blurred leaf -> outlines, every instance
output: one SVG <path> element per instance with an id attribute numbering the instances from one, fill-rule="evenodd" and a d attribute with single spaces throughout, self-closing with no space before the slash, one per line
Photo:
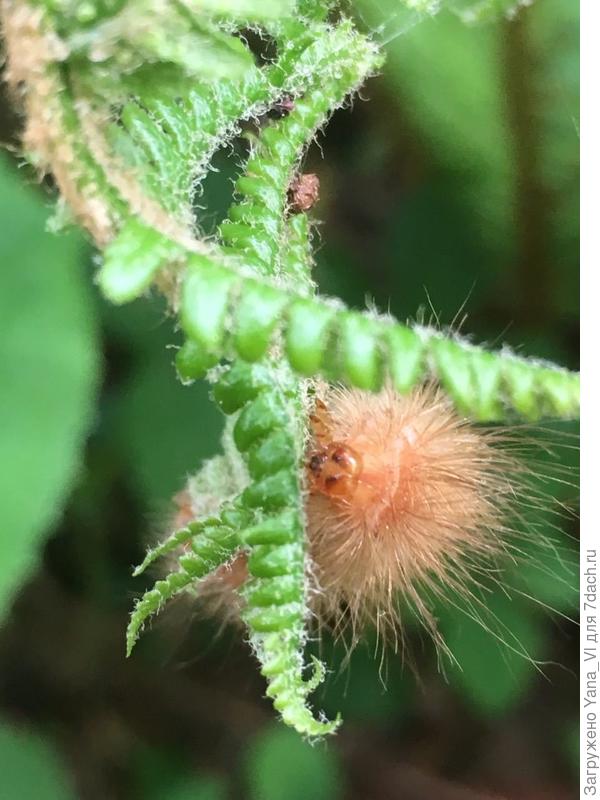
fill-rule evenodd
<path id="1" fill-rule="evenodd" d="M 134 483 L 150 507 L 169 499 L 182 488 L 187 475 L 197 470 L 203 460 L 217 452 L 224 418 L 209 398 L 206 383 L 198 382 L 190 386 L 183 386 L 177 378 L 173 365 L 176 349 L 166 349 L 169 338 L 169 325 L 164 325 L 152 331 L 147 331 L 146 348 L 140 353 L 127 383 L 115 398 L 109 420 L 126 460 Z"/>
<path id="2" fill-rule="evenodd" d="M 530 469 L 526 485 L 520 487 L 524 502 L 518 509 L 518 517 L 510 523 L 521 535 L 519 539 L 519 557 L 514 567 L 507 575 L 507 585 L 531 597 L 533 602 L 546 606 L 550 611 L 567 612 L 577 607 L 579 575 L 577 542 L 573 540 L 577 528 L 579 436 L 577 423 L 554 423 L 530 431 L 525 429 L 521 446 L 523 463 Z"/>
<path id="3" fill-rule="evenodd" d="M 206 22 L 199 31 L 199 25 L 194 26 L 174 25 L 165 33 L 162 27 L 162 19 L 157 15 L 155 25 L 151 28 L 142 28 L 141 35 L 132 41 L 148 61 L 158 60 L 180 66 L 186 75 L 208 80 L 242 77 L 247 69 L 254 65 L 254 59 L 241 40 L 222 32 Z M 152 3 L 147 10 L 151 12 Z"/>
<path id="4" fill-rule="evenodd" d="M 227 794 L 224 782 L 218 779 L 201 776 L 198 776 L 178 781 L 170 786 L 168 792 L 168 800 L 225 800 Z M 165 796 L 160 795 L 160 800 Z M 156 799 L 159 800 L 158 794 Z"/>
<path id="5" fill-rule="evenodd" d="M 333 800 L 342 797 L 343 788 L 339 765 L 333 749 L 330 745 L 323 743 L 311 745 L 299 738 L 297 734 L 281 725 L 276 725 L 257 737 L 250 747 L 247 756 L 249 800 Z"/>
<path id="6" fill-rule="evenodd" d="M 451 10 L 458 14 L 461 20 L 468 24 L 472 24 L 490 21 L 501 15 L 512 19 L 519 11 L 522 8 L 530 5 L 533 0 L 449 0 L 448 5 Z"/>
<path id="7" fill-rule="evenodd" d="M 0 763 L 1 767 L 0 788 L 0 799 L 6 800 L 68 800 L 75 797 L 74 791 L 69 785 L 67 775 L 56 752 L 49 742 L 36 735 L 0 724 Z"/>
<path id="8" fill-rule="evenodd" d="M 384 233 L 391 274 L 394 284 L 391 294 L 394 301 L 393 312 L 401 319 L 415 316 L 420 307 L 426 321 L 439 319 L 443 325 L 448 325 L 461 316 L 461 309 L 473 309 L 491 289 L 498 273 L 498 264 L 485 246 L 477 226 L 469 216 L 468 209 L 460 206 L 460 197 L 455 194 L 455 176 L 439 176 L 413 191 L 391 210 L 390 219 Z M 413 269 L 416 263 L 420 269 Z"/>
<path id="9" fill-rule="evenodd" d="M 45 232 L 44 226 L 47 214 L 41 202 L 2 161 L 0 165 L 0 209 L 5 231 L 0 248 L 0 317 L 2 324 L 0 343 L 0 416 L 2 423 L 0 442 L 0 478 L 3 516 L 0 532 L 0 613 L 4 610 L 12 593 L 35 565 L 43 535 L 56 518 L 77 474 L 85 438 L 91 422 L 98 375 L 96 329 L 87 278 L 80 269 L 81 240 L 74 236 L 55 237 Z"/>
<path id="10" fill-rule="evenodd" d="M 544 0 L 536 3 L 528 14 L 531 44 L 536 72 L 535 88 L 541 127 L 540 160 L 548 201 L 548 236 L 556 269 L 557 297 L 561 315 L 571 314 L 576 319 L 579 312 L 578 264 L 579 250 L 579 4 L 570 0 Z"/>
<path id="11" fill-rule="evenodd" d="M 458 663 L 447 670 L 449 678 L 473 707 L 483 716 L 494 716 L 504 713 L 514 706 L 527 690 L 535 674 L 535 660 L 541 657 L 544 638 L 543 631 L 536 617 L 532 615 L 524 604 L 507 597 L 503 592 L 484 596 L 483 607 L 459 599 L 456 606 L 448 606 L 440 625 L 446 644 Z"/>
<path id="12" fill-rule="evenodd" d="M 139 793 L 140 800 L 225 800 L 227 795 L 225 783 L 221 778 L 202 774 L 191 774 L 187 763 L 183 760 L 180 754 L 175 754 L 149 747 L 141 747 L 134 757 L 133 768 Z"/>
<path id="13" fill-rule="evenodd" d="M 353 650 L 349 663 L 344 663 L 347 656 L 346 649 L 340 646 L 326 647 L 320 644 L 318 652 L 328 665 L 331 672 L 329 679 L 315 694 L 314 705 L 323 709 L 326 715 L 332 716 L 339 711 L 347 724 L 394 726 L 407 718 L 413 706 L 415 691 L 413 674 L 407 669 L 401 654 L 388 645 L 383 656 L 381 650 L 384 646 L 380 641 L 378 646 L 373 642 L 360 644 Z M 404 630 L 408 623 L 403 621 Z"/>
<path id="14" fill-rule="evenodd" d="M 293 12 L 296 0 L 260 0 L 260 4 L 255 0 L 184 0 L 183 5 L 194 14 L 227 16 L 235 19 L 256 21 L 276 19 Z M 72 31 L 97 25 L 99 21 L 116 16 L 121 10 L 124 4 L 123 0 L 94 0 L 84 3 L 79 0 L 60 0 L 60 17 L 58 21 L 65 30 Z M 138 0 L 137 9 L 142 9 L 137 13 L 143 20 L 144 12 L 142 5 Z"/>
<path id="15" fill-rule="evenodd" d="M 390 87 L 390 96 L 417 129 L 438 164 L 456 176 L 447 191 L 467 204 L 474 229 L 479 229 L 479 238 L 496 253 L 495 260 L 505 268 L 508 262 L 518 263 L 519 224 L 516 214 L 535 204 L 538 224 L 543 227 L 552 274 L 547 276 L 556 282 L 561 311 L 577 314 L 578 198 L 578 4 L 567 0 L 544 0 L 519 14 L 519 31 L 504 19 L 481 27 L 467 26 L 447 10 L 416 25 L 395 24 L 398 0 L 355 0 L 374 30 L 383 25 L 388 60 L 383 75 Z M 464 0 L 463 8 L 495 13 L 514 3 L 501 0 Z M 531 175 L 521 175 L 524 148 Z M 536 138 L 533 143 L 524 131 L 531 129 Z M 515 63 L 514 52 L 519 52 L 520 63 Z M 412 258 L 410 247 L 401 250 Z M 509 37 L 515 44 L 508 48 Z"/>
<path id="16" fill-rule="evenodd" d="M 581 752 L 580 729 L 579 719 L 576 718 L 566 726 L 563 738 L 563 746 L 566 757 L 572 770 L 575 775 L 579 775 Z"/>
<path id="17" fill-rule="evenodd" d="M 565 613 L 577 608 L 579 604 L 579 586 L 578 553 L 574 544 L 568 541 L 565 535 L 553 530 L 548 537 L 541 538 L 538 543 L 532 543 L 523 546 L 526 560 L 514 569 L 514 577 L 508 577 L 509 584 L 532 599 L 534 603 L 540 604 L 550 611 Z"/>
<path id="18" fill-rule="evenodd" d="M 408 116 L 420 130 L 425 141 L 434 149 L 436 157 L 456 174 L 462 195 L 467 198 L 476 221 L 496 245 L 501 245 L 511 221 L 510 210 L 513 169 L 510 139 L 505 120 L 505 94 L 498 42 L 498 25 L 491 25 L 474 29 L 465 25 L 451 13 L 440 13 L 392 39 L 386 50 L 388 57 L 384 74 L 391 89 L 391 96 L 401 102 Z M 382 0 L 379 4 L 381 16 L 387 12 L 391 17 L 396 0 Z M 373 13 L 369 0 L 364 0 L 365 8 Z"/>
<path id="19" fill-rule="evenodd" d="M 392 14 L 396 25 L 400 22 L 413 24 L 423 18 L 437 14 L 440 10 L 447 9 L 458 15 L 463 23 L 470 24 L 485 22 L 492 20 L 499 16 L 513 17 L 517 14 L 520 8 L 530 5 L 533 0 L 394 0 L 386 4 L 388 11 Z M 371 0 L 361 0 L 366 4 L 371 4 L 380 14 L 382 4 L 380 0 L 376 3 Z"/>

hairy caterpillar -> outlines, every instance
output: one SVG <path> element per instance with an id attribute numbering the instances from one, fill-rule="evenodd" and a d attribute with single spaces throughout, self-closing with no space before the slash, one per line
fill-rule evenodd
<path id="1" fill-rule="evenodd" d="M 304 512 L 306 519 L 308 558 L 306 601 L 312 613 L 311 627 L 329 627 L 338 636 L 351 629 L 351 646 L 355 645 L 368 625 L 396 646 L 405 639 L 400 608 L 410 607 L 442 651 L 445 647 L 428 604 L 431 594 L 443 596 L 449 590 L 468 597 L 486 569 L 500 582 L 502 564 L 523 558 L 518 547 L 530 535 L 526 527 L 513 531 L 510 519 L 522 501 L 533 499 L 526 485 L 526 464 L 512 454 L 512 445 L 524 437 L 520 434 L 508 442 L 506 429 L 481 427 L 463 418 L 440 389 L 430 382 L 403 396 L 388 387 L 377 394 L 318 384 L 304 458 Z M 203 612 L 230 622 L 243 613 L 248 596 L 243 587 L 250 577 L 247 553 L 242 549 L 225 565 L 193 587 Z M 280 434 L 272 433 L 250 447 L 251 464 L 266 457 L 273 463 L 284 456 L 285 446 Z M 194 504 L 187 495 L 185 514 L 201 516 L 207 511 L 203 497 Z M 229 410 L 227 395 L 217 386 L 217 395 Z"/>
<path id="2" fill-rule="evenodd" d="M 512 480 L 519 466 L 512 456 L 493 445 L 494 431 L 480 428 L 462 418 L 439 387 L 427 382 L 404 396 L 387 386 L 377 395 L 342 388 L 324 389 L 318 398 L 307 459 L 309 490 L 307 501 L 308 536 L 318 590 L 314 599 L 318 618 L 340 632 L 348 622 L 355 638 L 367 622 L 388 637 L 402 638 L 399 601 L 409 605 L 435 636 L 435 626 L 421 592 L 427 585 L 468 591 L 470 569 L 481 561 L 499 555 L 509 544 L 503 540 L 509 510 L 517 488 Z"/>

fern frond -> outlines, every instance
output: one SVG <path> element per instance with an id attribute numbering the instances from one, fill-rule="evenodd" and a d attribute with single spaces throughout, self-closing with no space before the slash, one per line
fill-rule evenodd
<path id="1" fill-rule="evenodd" d="M 180 571 L 171 573 L 154 584 L 153 588 L 146 592 L 138 602 L 131 616 L 126 635 L 127 655 L 131 653 L 143 624 L 152 614 L 157 613 L 165 602 L 205 577 L 231 557 L 240 544 L 235 528 L 223 523 L 220 519 L 211 519 L 204 522 L 193 523 L 150 552 L 135 574 L 139 574 L 156 558 L 181 547 L 185 543 L 190 542 L 191 552 L 184 552 L 179 558 Z"/>
<path id="2" fill-rule="evenodd" d="M 257 522 L 239 532 L 240 541 L 248 553 L 249 580 L 241 590 L 245 603 L 243 618 L 249 630 L 251 644 L 261 665 L 261 671 L 268 682 L 267 693 L 284 720 L 304 735 L 315 737 L 333 732 L 339 723 L 314 718 L 308 707 L 308 697 L 316 682 L 304 680 L 303 650 L 307 639 L 306 626 L 308 616 L 303 507 L 299 475 L 303 457 L 302 414 L 297 383 L 284 366 L 271 363 L 253 365 L 238 360 L 220 376 L 214 387 L 215 399 L 225 411 L 238 414 L 233 430 L 234 443 L 246 460 L 251 482 L 240 498 L 241 505 L 257 513 Z M 322 669 L 314 674 L 322 676 Z"/>
<path id="3" fill-rule="evenodd" d="M 479 420 L 499 419 L 509 410 L 531 420 L 542 417 L 573 418 L 579 413 L 579 376 L 549 363 L 519 357 L 506 350 L 492 353 L 463 339 L 426 327 L 408 327 L 388 318 L 348 311 L 339 303 L 299 295 L 253 278 L 246 278 L 197 257 L 191 264 L 182 290 L 181 317 L 184 330 L 201 350 L 216 354 L 232 351 L 258 360 L 266 354 L 278 331 L 281 335 L 285 354 L 293 370 L 304 376 L 324 375 L 363 389 L 375 390 L 388 378 L 399 392 L 406 393 L 427 375 L 437 377 L 461 411 Z M 261 315 L 237 314 L 237 305 L 247 302 L 261 309 Z"/>

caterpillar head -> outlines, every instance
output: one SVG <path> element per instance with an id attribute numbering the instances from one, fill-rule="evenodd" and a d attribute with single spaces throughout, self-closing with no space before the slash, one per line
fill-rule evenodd
<path id="1" fill-rule="evenodd" d="M 308 457 L 308 469 L 313 491 L 319 492 L 333 498 L 350 499 L 356 491 L 362 470 L 362 461 L 360 455 L 347 444 L 340 442 L 332 442 L 324 448 L 315 451 Z"/>

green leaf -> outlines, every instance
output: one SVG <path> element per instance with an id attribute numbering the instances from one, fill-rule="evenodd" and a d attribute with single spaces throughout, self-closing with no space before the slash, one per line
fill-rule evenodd
<path id="1" fill-rule="evenodd" d="M 462 21 L 468 24 L 474 24 L 489 21 L 501 16 L 509 18 L 513 18 L 521 8 L 530 5 L 531 0 L 449 0 L 448 6 L 453 12 L 457 14 Z"/>
<path id="2" fill-rule="evenodd" d="M 218 779 L 198 776 L 178 781 L 168 788 L 168 800 L 226 800 L 227 794 L 224 782 Z M 157 798 L 165 796 L 157 795 Z"/>
<path id="3" fill-rule="evenodd" d="M 328 680 L 316 695 L 315 704 L 331 716 L 339 712 L 347 725 L 372 726 L 396 726 L 408 719 L 413 710 L 417 691 L 413 673 L 406 666 L 401 655 L 388 653 L 384 666 L 380 662 L 381 657 L 374 635 L 366 634 L 367 640 L 353 650 L 349 664 L 343 663 L 347 655 L 344 649 L 329 642 L 319 643 L 319 653 L 325 659 L 331 673 Z M 407 619 L 403 615 L 402 626 L 407 631 Z"/>
<path id="4" fill-rule="evenodd" d="M 134 795 L 144 800 L 224 800 L 228 796 L 225 781 L 219 777 L 202 773 L 191 773 L 189 765 L 179 753 L 173 753 L 153 748 L 143 747 L 133 756 L 133 770 L 137 791 Z"/>
<path id="5" fill-rule="evenodd" d="M 32 733 L 11 728 L 4 724 L 0 724 L 0 762 L 2 769 L 0 794 L 4 798 L 12 800 L 25 800 L 25 798 L 36 798 L 36 800 L 74 800 L 75 794 L 69 783 L 65 769 L 51 744 L 46 740 Z"/>
<path id="6" fill-rule="evenodd" d="M 448 674 L 451 681 L 475 710 L 483 716 L 496 716 L 507 711 L 516 704 L 528 688 L 535 674 L 535 661 L 542 653 L 543 629 L 525 605 L 498 591 L 492 595 L 485 594 L 482 607 L 459 599 L 456 606 L 446 608 L 441 625 L 442 634 L 449 649 L 458 663 L 449 669 Z"/>
<path id="7" fill-rule="evenodd" d="M 333 750 L 318 744 L 310 745 L 298 737 L 294 732 L 279 725 L 270 728 L 253 742 L 249 750 L 247 760 L 249 800 L 336 800 L 342 796 L 342 786 L 339 766 Z"/>
<path id="8" fill-rule="evenodd" d="M 577 314 L 578 290 L 576 278 L 578 222 L 579 107 L 578 4 L 569 0 L 542 0 L 519 13 L 519 30 L 504 19 L 508 12 L 526 4 L 515 0 L 453 0 L 437 4 L 444 10 L 431 20 L 415 9 L 426 4 L 391 0 L 354 0 L 374 31 L 382 25 L 389 42 L 383 79 L 388 82 L 390 98 L 400 103 L 401 114 L 416 128 L 415 135 L 431 150 L 432 160 L 450 179 L 447 201 L 467 206 L 473 230 L 495 256 L 483 255 L 486 268 L 506 270 L 519 244 L 515 231 L 520 177 L 513 126 L 516 97 L 528 97 L 524 123 L 526 129 L 533 125 L 534 144 L 527 163 L 545 200 L 542 220 L 553 271 L 547 275 L 559 298 L 561 313 Z M 454 276 L 462 271 L 459 263 L 429 286 L 444 303 L 445 295 L 438 289 L 451 277 L 466 295 Z M 520 37 L 513 47 L 521 52 L 524 65 L 515 64 L 506 54 L 509 37 Z M 463 264 L 481 273 L 476 286 L 485 286 L 486 274 L 474 260 Z M 464 25 L 459 17 L 479 20 L 496 18 L 496 22 L 479 26 Z M 402 253 L 412 249 L 403 229 Z M 455 253 L 456 246 L 445 240 L 447 253 Z M 403 197 L 402 214 L 410 204 L 410 193 L 407 202 Z M 432 269 L 430 260 L 423 259 L 425 269 Z M 404 24 L 404 17 L 410 13 L 414 17 Z M 427 219 L 436 218 L 430 207 Z"/>
<path id="9" fill-rule="evenodd" d="M 119 443 L 129 469 L 132 483 L 151 507 L 168 500 L 175 492 L 182 488 L 186 475 L 198 469 L 200 463 L 217 449 L 222 426 L 221 414 L 209 400 L 206 384 L 183 386 L 176 379 L 172 365 L 177 351 L 165 348 L 169 342 L 168 326 L 164 325 L 159 329 L 146 332 L 152 346 L 140 352 L 135 366 L 124 391 L 120 393 L 110 416 L 115 438 Z"/>
<path id="10" fill-rule="evenodd" d="M 0 318 L 2 322 L 0 345 L 0 417 L 3 426 L 0 438 L 0 495 L 4 506 L 0 534 L 0 613 L 4 610 L 12 594 L 36 564 L 44 534 L 56 518 L 77 475 L 87 432 L 91 423 L 98 375 L 96 328 L 87 277 L 80 269 L 81 241 L 77 236 L 56 237 L 45 232 L 46 211 L 39 200 L 10 170 L 3 160 L 0 164 L 0 211 L 5 231 L 0 248 Z"/>
<path id="11" fill-rule="evenodd" d="M 515 580 L 515 585 L 536 602 L 547 606 L 549 610 L 556 612 L 567 612 L 572 611 L 578 607 L 579 599 L 579 584 L 577 572 L 577 552 L 573 547 L 571 553 L 565 552 L 559 554 L 544 550 L 540 547 L 536 555 L 537 559 L 530 560 L 518 570 Z"/>
<path id="12" fill-rule="evenodd" d="M 541 169 L 547 194 L 550 199 L 548 235 L 550 240 L 549 246 L 557 267 L 553 276 L 561 315 L 570 314 L 576 321 L 579 311 L 579 287 L 577 266 L 579 254 L 579 152 L 580 146 L 579 123 L 579 4 L 568 0 L 544 0 L 536 3 L 528 14 L 531 45 L 538 67 L 536 86 L 539 99 L 538 116 L 543 135 L 540 142 Z"/>
<path id="13" fill-rule="evenodd" d="M 547 501 L 548 509 L 537 508 L 529 516 L 536 516 L 530 527 L 533 537 L 520 545 L 524 560 L 509 572 L 508 584 L 550 611 L 568 613 L 577 608 L 579 603 L 579 581 L 578 552 L 574 542 L 570 541 L 565 533 L 558 529 L 556 525 L 566 522 L 551 509 L 552 501 Z"/>
<path id="14" fill-rule="evenodd" d="M 505 92 L 499 48 L 497 26 L 491 25 L 474 30 L 464 25 L 453 15 L 446 13 L 424 22 L 393 41 L 389 48 L 387 76 L 395 97 L 404 97 L 410 116 L 440 160 L 452 169 L 461 171 L 463 184 L 462 191 L 488 240 L 500 245 L 503 237 L 509 237 L 512 220 L 511 198 L 513 175 L 511 142 L 505 119 Z"/>
<path id="15" fill-rule="evenodd" d="M 563 750 L 570 768 L 575 775 L 579 774 L 581 751 L 580 730 L 579 719 L 575 718 L 566 725 L 564 731 L 562 740 Z"/>

